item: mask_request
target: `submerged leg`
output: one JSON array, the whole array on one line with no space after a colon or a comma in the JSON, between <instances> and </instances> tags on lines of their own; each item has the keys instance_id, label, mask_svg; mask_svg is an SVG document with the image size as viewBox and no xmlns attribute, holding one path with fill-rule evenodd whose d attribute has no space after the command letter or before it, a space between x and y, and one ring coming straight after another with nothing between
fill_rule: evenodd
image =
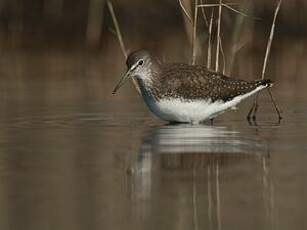
<instances>
[{"instance_id":1,"label":"submerged leg","mask_svg":"<svg viewBox=\"0 0 307 230\"><path fill-rule=\"evenodd\" d=\"M247 116L247 119L250 123L251 119L251 117L254 122L256 119L256 114L258 110L258 92L255 98L254 102Z\"/></svg>"},{"instance_id":2,"label":"submerged leg","mask_svg":"<svg viewBox=\"0 0 307 230\"><path fill-rule=\"evenodd\" d=\"M210 121L210 125L213 126L214 120L214 118L211 118Z\"/></svg>"},{"instance_id":3,"label":"submerged leg","mask_svg":"<svg viewBox=\"0 0 307 230\"><path fill-rule=\"evenodd\" d=\"M274 98L270 89L271 88L266 89L268 90L269 95L271 99L272 104L273 104L275 109L278 116L278 121L279 123L282 118L281 113L281 112L276 102L275 98Z\"/></svg>"},{"instance_id":4,"label":"submerged leg","mask_svg":"<svg viewBox=\"0 0 307 230\"><path fill-rule=\"evenodd\" d=\"M254 110L253 116L252 117L253 121L256 121L256 115L258 111L259 103L258 105L258 100L256 99Z\"/></svg>"},{"instance_id":5,"label":"submerged leg","mask_svg":"<svg viewBox=\"0 0 307 230\"><path fill-rule=\"evenodd\" d=\"M259 105L258 104L258 94L257 94L253 104L247 116L247 119L249 123L251 123L250 120L256 121L256 117ZM281 111L278 106L274 97L273 96L271 91L270 88L267 88L267 91L270 97L270 99L273 105L278 116L278 122L279 124L282 118L281 113Z\"/></svg>"}]
</instances>

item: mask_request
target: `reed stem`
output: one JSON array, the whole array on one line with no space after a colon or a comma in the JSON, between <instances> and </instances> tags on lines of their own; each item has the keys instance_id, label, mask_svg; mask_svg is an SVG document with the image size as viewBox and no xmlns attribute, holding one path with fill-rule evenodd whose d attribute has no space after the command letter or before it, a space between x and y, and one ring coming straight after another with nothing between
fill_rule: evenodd
<instances>
[{"instance_id":1,"label":"reed stem","mask_svg":"<svg viewBox=\"0 0 307 230\"><path fill-rule=\"evenodd\" d=\"M114 10L112 2L109 0L107 0L107 5L112 18L113 23L115 28L117 37L123 54L125 57L126 59L127 57L127 53L124 43L123 39L119 26L118 21L114 12Z\"/></svg>"},{"instance_id":2,"label":"reed stem","mask_svg":"<svg viewBox=\"0 0 307 230\"><path fill-rule=\"evenodd\" d=\"M266 52L263 65L262 74L262 78L263 80L265 75L268 59L271 49L272 42L274 37L275 27L277 16L281 6L282 0L279 0L279 1L275 10L273 21L271 28L270 34L267 45Z\"/></svg>"},{"instance_id":3,"label":"reed stem","mask_svg":"<svg viewBox=\"0 0 307 230\"><path fill-rule=\"evenodd\" d=\"M212 9L210 18L209 27L209 32L208 45L207 62L207 68L210 69L211 69L211 65L212 53L212 34L213 20L214 10Z\"/></svg>"},{"instance_id":4,"label":"reed stem","mask_svg":"<svg viewBox=\"0 0 307 230\"><path fill-rule=\"evenodd\" d=\"M116 35L118 39L120 46L122 52L125 58L126 60L128 56L127 54L127 50L126 50L122 34L120 30L119 24L115 14L112 2L109 0L107 0L107 5L112 18L113 23L116 31ZM133 84L137 91L140 96L141 94L141 92L135 79L133 77L132 80Z\"/></svg>"},{"instance_id":5,"label":"reed stem","mask_svg":"<svg viewBox=\"0 0 307 230\"><path fill-rule=\"evenodd\" d=\"M198 11L198 0L195 0L194 15L193 25L193 29L192 46L192 65L195 65L196 61L197 49L197 27Z\"/></svg>"},{"instance_id":6,"label":"reed stem","mask_svg":"<svg viewBox=\"0 0 307 230\"><path fill-rule=\"evenodd\" d=\"M268 61L268 59L271 49L272 42L274 37L275 28L277 16L279 12L281 6L282 0L279 0L275 9L274 16L271 28L270 34L267 45L266 50L263 66L261 78L263 79L265 78L265 74ZM267 91L270 97L270 99L275 109L278 116L278 124L282 118L281 113L281 112L271 91L270 88L267 88ZM254 121L256 118L257 109L254 108L258 108L258 93L254 101L254 103L249 112L247 117L249 121L251 114Z\"/></svg>"},{"instance_id":7,"label":"reed stem","mask_svg":"<svg viewBox=\"0 0 307 230\"><path fill-rule=\"evenodd\" d=\"M218 19L217 37L217 39L216 54L216 58L215 71L218 72L219 70L219 61L220 45L220 41L219 43L220 37L221 25L222 9L222 0L219 0L219 4Z\"/></svg>"}]
</instances>

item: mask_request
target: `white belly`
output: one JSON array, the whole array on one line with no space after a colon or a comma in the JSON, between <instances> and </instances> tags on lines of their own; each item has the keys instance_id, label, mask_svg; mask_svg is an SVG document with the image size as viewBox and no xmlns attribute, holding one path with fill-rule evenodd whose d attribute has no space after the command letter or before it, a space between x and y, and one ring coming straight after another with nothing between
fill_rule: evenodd
<instances>
[{"instance_id":1,"label":"white belly","mask_svg":"<svg viewBox=\"0 0 307 230\"><path fill-rule=\"evenodd\" d=\"M213 118L235 106L244 99L252 95L258 91L265 88L263 85L253 91L244 95L238 96L232 100L227 102L219 101L211 102L211 100L199 100L187 101L180 99L161 99L160 101L156 101L151 97L147 97L143 95L144 100L147 105L152 112L161 119L166 121L170 121L190 123L196 124Z\"/></svg>"},{"instance_id":2,"label":"white belly","mask_svg":"<svg viewBox=\"0 0 307 230\"><path fill-rule=\"evenodd\" d=\"M178 99L171 100L162 100L158 102L153 102L148 105L153 113L163 120L180 122L197 123L210 119L225 111L225 106L220 102L216 102L212 103L208 101L182 101Z\"/></svg>"}]
</instances>

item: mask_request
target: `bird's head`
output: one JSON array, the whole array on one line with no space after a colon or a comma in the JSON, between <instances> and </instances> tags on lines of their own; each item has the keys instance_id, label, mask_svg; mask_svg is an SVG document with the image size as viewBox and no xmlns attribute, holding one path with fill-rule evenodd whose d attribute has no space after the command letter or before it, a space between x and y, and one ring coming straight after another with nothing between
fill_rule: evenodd
<instances>
[{"instance_id":1,"label":"bird's head","mask_svg":"<svg viewBox=\"0 0 307 230\"><path fill-rule=\"evenodd\" d=\"M113 91L114 95L120 87L129 79L132 78L136 78L141 80L146 83L152 81L153 73L157 71L159 67L159 64L157 60L151 56L149 52L145 50L141 50L133 52L127 57L126 64L128 69L126 73L124 74L115 87Z\"/></svg>"}]
</instances>

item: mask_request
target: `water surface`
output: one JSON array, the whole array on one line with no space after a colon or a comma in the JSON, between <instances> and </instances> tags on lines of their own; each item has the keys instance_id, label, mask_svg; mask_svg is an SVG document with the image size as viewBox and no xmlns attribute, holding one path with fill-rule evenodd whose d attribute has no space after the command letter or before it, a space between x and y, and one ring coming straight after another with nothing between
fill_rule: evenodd
<instances>
[{"instance_id":1,"label":"water surface","mask_svg":"<svg viewBox=\"0 0 307 230\"><path fill-rule=\"evenodd\" d=\"M252 101L245 102L237 112L231 112L217 118L213 126L167 125L154 118L135 94L126 94L132 88L127 85L119 96L112 97L111 92L114 79L84 78L97 74L81 69L72 71L60 70L64 77L45 77L41 70L33 69L29 63L28 72L22 74L32 77L1 78L0 136L0 229L61 229L65 230L88 229L166 229L303 229L307 227L305 215L307 208L307 154L307 128L306 117L307 109L304 94L294 97L295 93L292 89L277 94L284 118L280 124L276 124L276 116L266 96L262 96L258 125L249 125L244 118ZM46 71L49 75L56 76L57 72ZM67 76L67 72L75 76Z\"/></svg>"}]
</instances>

